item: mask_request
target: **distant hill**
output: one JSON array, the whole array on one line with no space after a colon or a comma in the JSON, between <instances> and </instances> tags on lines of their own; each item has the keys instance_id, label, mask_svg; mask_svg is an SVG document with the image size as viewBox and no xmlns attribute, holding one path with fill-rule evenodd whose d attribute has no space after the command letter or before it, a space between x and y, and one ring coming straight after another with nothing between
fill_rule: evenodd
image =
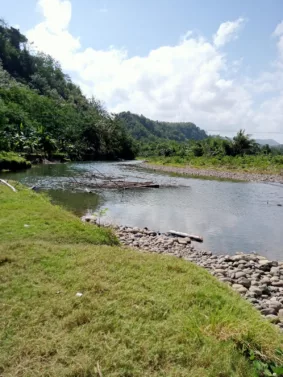
<instances>
[{"instance_id":1,"label":"distant hill","mask_svg":"<svg viewBox=\"0 0 283 377\"><path fill-rule=\"evenodd\" d=\"M130 112L123 112L115 116L121 120L126 128L129 132L136 140L143 141L154 141L158 139L169 140L173 140L181 142L189 139L198 140L202 140L208 136L204 130L202 130L193 123L189 122L166 122L154 121L145 117L141 115L134 114Z\"/></svg>"},{"instance_id":2,"label":"distant hill","mask_svg":"<svg viewBox=\"0 0 283 377\"><path fill-rule=\"evenodd\" d=\"M267 145L271 146L281 146L279 145L281 144L276 141L272 139L257 139L255 140L258 144L263 145L269 144Z\"/></svg>"}]
</instances>

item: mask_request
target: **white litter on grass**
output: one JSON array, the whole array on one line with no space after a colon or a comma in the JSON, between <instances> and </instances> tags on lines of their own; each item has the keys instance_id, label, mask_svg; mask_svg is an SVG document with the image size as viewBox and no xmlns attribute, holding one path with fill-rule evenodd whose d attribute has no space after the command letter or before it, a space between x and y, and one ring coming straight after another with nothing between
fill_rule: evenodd
<instances>
[{"instance_id":1,"label":"white litter on grass","mask_svg":"<svg viewBox=\"0 0 283 377\"><path fill-rule=\"evenodd\" d=\"M83 293L79 292L78 293L77 291L76 296L79 297L83 296Z\"/></svg>"},{"instance_id":2,"label":"white litter on grass","mask_svg":"<svg viewBox=\"0 0 283 377\"><path fill-rule=\"evenodd\" d=\"M26 224L24 224L25 229L26 228L30 227L30 225Z\"/></svg>"}]
</instances>

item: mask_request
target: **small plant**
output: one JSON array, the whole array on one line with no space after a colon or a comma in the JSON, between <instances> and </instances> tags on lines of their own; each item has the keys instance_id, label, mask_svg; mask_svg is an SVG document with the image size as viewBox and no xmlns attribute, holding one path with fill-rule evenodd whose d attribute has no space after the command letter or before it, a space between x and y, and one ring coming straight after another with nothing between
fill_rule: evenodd
<instances>
[{"instance_id":1,"label":"small plant","mask_svg":"<svg viewBox=\"0 0 283 377\"><path fill-rule=\"evenodd\" d=\"M108 208L103 208L101 209L97 212L93 214L97 217L97 224L100 228L101 224L101 217L102 217L108 212Z\"/></svg>"},{"instance_id":2,"label":"small plant","mask_svg":"<svg viewBox=\"0 0 283 377\"><path fill-rule=\"evenodd\" d=\"M278 365L274 362L266 361L264 361L258 358L257 357L253 351L248 351L249 353L249 359L251 360L254 367L257 373L258 377L271 377L269 376L278 377L283 377L283 365ZM283 351L278 349L276 353L281 356L283 355Z\"/></svg>"}]
</instances>

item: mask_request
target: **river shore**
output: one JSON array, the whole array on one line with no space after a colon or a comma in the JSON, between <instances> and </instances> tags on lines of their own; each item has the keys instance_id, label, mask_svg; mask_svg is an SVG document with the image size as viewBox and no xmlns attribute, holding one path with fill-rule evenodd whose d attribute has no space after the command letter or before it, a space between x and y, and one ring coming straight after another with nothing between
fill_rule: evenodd
<instances>
[{"instance_id":1,"label":"river shore","mask_svg":"<svg viewBox=\"0 0 283 377\"><path fill-rule=\"evenodd\" d=\"M178 167L162 165L143 162L140 165L140 167L157 171L170 173L174 173L191 176L203 178L205 177L210 178L224 179L231 180L253 182L275 182L283 184L283 175L265 174L242 172L225 171L210 169L200 169L187 166L182 167Z\"/></svg>"},{"instance_id":2,"label":"river shore","mask_svg":"<svg viewBox=\"0 0 283 377\"><path fill-rule=\"evenodd\" d=\"M246 299L270 321L283 329L283 262L271 261L266 258L256 254L250 254L238 253L235 255L222 255L214 254L209 251L205 251L195 247L193 241L188 237L179 237L173 236L168 233L160 233L144 228L121 226L114 226L115 232L121 243L142 252L146 252L169 255L186 260L204 268L221 281L229 285L242 296ZM83 221L96 223L95 217L91 216L86 216L82 218Z\"/></svg>"},{"instance_id":3,"label":"river shore","mask_svg":"<svg viewBox=\"0 0 283 377\"><path fill-rule=\"evenodd\" d=\"M272 322L277 324L283 329L283 262L274 261L270 261L265 258L255 254L217 255L213 255L212 252L204 251L194 247L190 238L185 238L173 237L168 234L160 234L147 229L127 227L116 227L116 233L121 242L128 246L139 250L161 254L168 254L194 263L204 268L221 281L227 283L235 290L249 301L267 318Z\"/></svg>"}]
</instances>

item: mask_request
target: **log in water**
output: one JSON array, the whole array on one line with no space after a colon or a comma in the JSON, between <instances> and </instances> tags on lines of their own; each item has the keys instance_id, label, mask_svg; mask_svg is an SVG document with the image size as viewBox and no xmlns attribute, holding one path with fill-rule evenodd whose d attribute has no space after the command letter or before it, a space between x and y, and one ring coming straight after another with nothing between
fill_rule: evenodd
<instances>
[{"instance_id":1,"label":"log in water","mask_svg":"<svg viewBox=\"0 0 283 377\"><path fill-rule=\"evenodd\" d=\"M168 232L172 235L185 238L186 237L190 238L192 240L199 242L203 242L203 238L199 236L195 235L191 235L187 233L180 232L172 230L171 230Z\"/></svg>"}]
</instances>

